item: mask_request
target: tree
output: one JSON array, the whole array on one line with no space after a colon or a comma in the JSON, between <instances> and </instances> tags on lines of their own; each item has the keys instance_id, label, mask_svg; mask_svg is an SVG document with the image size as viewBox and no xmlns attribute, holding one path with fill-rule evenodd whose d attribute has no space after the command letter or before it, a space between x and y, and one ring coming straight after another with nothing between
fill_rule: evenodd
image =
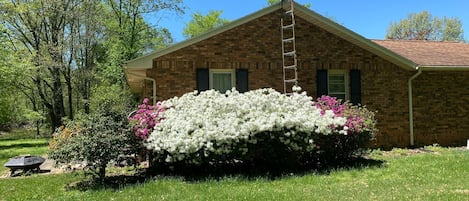
<instances>
[{"instance_id":1,"label":"tree","mask_svg":"<svg viewBox=\"0 0 469 201\"><path fill-rule=\"evenodd\" d=\"M173 11L177 13L183 13L181 6L182 0L106 0L105 3L110 9L107 16L109 20L106 23L106 28L111 37L106 40L114 40L113 42L119 43L122 49L118 49L123 52L122 58L124 62L137 57L148 51L148 49L153 49L161 45L157 42L172 42L168 29L156 28L144 21L143 15L149 15L164 10ZM162 41L160 37L164 38Z\"/></svg>"},{"instance_id":2,"label":"tree","mask_svg":"<svg viewBox=\"0 0 469 201\"><path fill-rule=\"evenodd\" d=\"M29 72L34 71L34 67L30 62L29 54L17 41L12 38L12 33L8 29L2 18L0 18L0 47L0 126L0 130L7 130L16 126L28 123L36 123L37 133L39 136L39 120L43 120L43 117L40 113L38 105L37 94L34 85L29 78ZM30 101L32 108L28 107Z\"/></svg>"},{"instance_id":3,"label":"tree","mask_svg":"<svg viewBox=\"0 0 469 201\"><path fill-rule=\"evenodd\" d=\"M411 40L424 40L447 41L464 41L462 25L461 21L457 18L449 18L445 17L442 19L432 16L428 11L424 11L419 13L413 13L409 14L407 18L400 21L391 23L387 31L386 38L388 39Z\"/></svg>"},{"instance_id":4,"label":"tree","mask_svg":"<svg viewBox=\"0 0 469 201\"><path fill-rule=\"evenodd\" d=\"M152 25L145 21L144 17L163 10L182 12L181 6L182 0L105 0L101 1L87 0L12 0L10 1L1 1L0 5L2 28L2 35L8 34L7 43L2 42L2 48L5 47L10 53L4 51L5 55L18 54L18 50L24 50L25 54L17 57L26 59L34 68L28 71L18 71L26 75L24 79L16 79L21 92L31 100L34 110L38 108L46 108L52 130L61 125L63 117L74 118L74 114L81 108L87 113L91 113L90 109L91 89L104 82L107 87L111 83L119 86L122 90L126 90L126 84L121 63L173 42L169 30ZM3 65L8 70L12 70L15 65Z\"/></svg>"},{"instance_id":5,"label":"tree","mask_svg":"<svg viewBox=\"0 0 469 201\"><path fill-rule=\"evenodd\" d=\"M230 22L229 21L229 20L222 18L220 18L220 16L223 12L224 11L216 10L212 10L214 11L209 11L205 16L199 12L196 12L192 14L192 19L186 26L183 31L183 35L187 38L191 38L206 32L210 30L224 25Z\"/></svg>"},{"instance_id":6,"label":"tree","mask_svg":"<svg viewBox=\"0 0 469 201\"><path fill-rule=\"evenodd\" d=\"M70 15L78 6L81 1L69 0L55 0L23 1L13 0L10 2L1 4L1 9L4 13L3 17L12 34L13 38L23 45L23 48L29 50L31 61L38 69L32 75L32 79L35 84L42 103L48 110L52 128L62 125L62 119L66 114L64 100L62 76L66 76L70 69L73 57L71 57L70 50L67 45L70 32L71 23L74 19ZM67 76L66 79L68 85Z\"/></svg>"}]
</instances>

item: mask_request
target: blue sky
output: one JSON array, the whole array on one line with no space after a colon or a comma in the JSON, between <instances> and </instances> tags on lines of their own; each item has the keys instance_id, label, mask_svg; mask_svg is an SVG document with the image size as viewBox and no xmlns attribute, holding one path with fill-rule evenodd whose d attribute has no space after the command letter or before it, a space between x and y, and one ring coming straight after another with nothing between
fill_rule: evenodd
<instances>
[{"instance_id":1,"label":"blue sky","mask_svg":"<svg viewBox=\"0 0 469 201\"><path fill-rule=\"evenodd\" d=\"M299 4L311 3L311 9L320 14L325 16L334 18L338 23L367 38L374 39L384 39L387 28L391 22L396 22L407 17L408 13L415 13L427 10L434 16L442 18L443 16L450 17L457 17L462 21L465 32L465 39L469 41L469 0L366 0L296 0ZM175 41L179 42L185 39L182 34L184 27L191 19L191 14L195 12L200 12L204 14L211 10L223 10L222 17L231 20L235 20L261 9L267 6L267 0L184 0L185 14L181 15L176 15L173 13L165 13L158 17L156 22L152 22L169 29Z\"/></svg>"}]
</instances>

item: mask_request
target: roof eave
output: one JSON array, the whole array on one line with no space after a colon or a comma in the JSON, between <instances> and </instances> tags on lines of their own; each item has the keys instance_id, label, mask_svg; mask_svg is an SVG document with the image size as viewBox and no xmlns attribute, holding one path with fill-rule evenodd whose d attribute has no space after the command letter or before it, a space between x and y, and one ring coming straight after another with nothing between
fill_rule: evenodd
<instances>
[{"instance_id":1,"label":"roof eave","mask_svg":"<svg viewBox=\"0 0 469 201\"><path fill-rule=\"evenodd\" d=\"M124 69L126 78L132 92L135 93L140 93L143 88L143 82L146 76L146 70L148 69L142 68L136 68L128 69L130 68L126 68Z\"/></svg>"},{"instance_id":2,"label":"roof eave","mask_svg":"<svg viewBox=\"0 0 469 201\"><path fill-rule=\"evenodd\" d=\"M420 65L419 68L423 70L421 71L469 71L469 66L465 65L458 66L454 66L436 65Z\"/></svg>"}]
</instances>

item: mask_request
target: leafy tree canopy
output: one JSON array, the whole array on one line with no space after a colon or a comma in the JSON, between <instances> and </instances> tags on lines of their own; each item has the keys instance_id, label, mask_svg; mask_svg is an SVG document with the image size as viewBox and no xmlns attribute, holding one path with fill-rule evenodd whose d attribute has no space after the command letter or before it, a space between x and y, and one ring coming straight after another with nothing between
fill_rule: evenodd
<instances>
[{"instance_id":1,"label":"leafy tree canopy","mask_svg":"<svg viewBox=\"0 0 469 201\"><path fill-rule=\"evenodd\" d=\"M397 22L392 22L387 30L386 39L414 40L424 40L447 41L464 41L463 34L464 33L461 20L456 17L452 18L446 17L440 18L432 16L428 11L424 11L419 13L412 13L408 15L406 19L402 19L401 21Z\"/></svg>"},{"instance_id":2,"label":"leafy tree canopy","mask_svg":"<svg viewBox=\"0 0 469 201\"><path fill-rule=\"evenodd\" d=\"M183 35L187 38L191 38L195 36L199 35L212 29L219 27L228 23L229 23L229 20L222 18L220 18L220 16L223 12L224 11L216 10L212 10L214 11L209 11L207 15L203 15L202 13L198 12L193 13L192 15L192 19L186 26L183 31Z\"/></svg>"}]
</instances>

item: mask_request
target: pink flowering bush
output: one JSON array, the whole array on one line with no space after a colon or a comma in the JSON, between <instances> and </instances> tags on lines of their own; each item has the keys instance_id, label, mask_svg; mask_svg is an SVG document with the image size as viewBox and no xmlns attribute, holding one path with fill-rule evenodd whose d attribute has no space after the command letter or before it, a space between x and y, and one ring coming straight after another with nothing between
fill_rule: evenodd
<instances>
[{"instance_id":1,"label":"pink flowering bush","mask_svg":"<svg viewBox=\"0 0 469 201\"><path fill-rule=\"evenodd\" d=\"M133 126L133 130L135 134L139 139L146 140L151 132L152 132L155 125L159 123L162 120L161 113L167 109L158 101L157 105L153 106L148 103L149 101L148 99L144 99L142 104L138 106L136 113L129 117L129 120Z\"/></svg>"},{"instance_id":2,"label":"pink flowering bush","mask_svg":"<svg viewBox=\"0 0 469 201\"><path fill-rule=\"evenodd\" d=\"M323 111L320 113L323 114L328 110L331 110L337 117L346 117L346 123L342 129L347 131L346 135L347 134L357 134L365 132L370 132L375 135L376 129L376 121L374 115L375 114L364 107L365 106L354 105L348 102L343 103L339 100L334 97L324 95L316 99L318 100L312 104Z\"/></svg>"},{"instance_id":3,"label":"pink flowering bush","mask_svg":"<svg viewBox=\"0 0 469 201\"><path fill-rule=\"evenodd\" d=\"M337 130L336 134L330 135L317 135L314 140L316 145L315 153L311 158L324 165L336 165L346 163L350 159L354 157L361 156L367 149L377 133L376 122L374 112L368 110L366 107L358 105L354 105L348 102L342 102L334 97L326 96L322 96L316 99L318 100L312 104L320 109L322 115L328 111L332 111L336 117L343 117L346 119L346 123L341 127L333 128Z\"/></svg>"}]
</instances>

